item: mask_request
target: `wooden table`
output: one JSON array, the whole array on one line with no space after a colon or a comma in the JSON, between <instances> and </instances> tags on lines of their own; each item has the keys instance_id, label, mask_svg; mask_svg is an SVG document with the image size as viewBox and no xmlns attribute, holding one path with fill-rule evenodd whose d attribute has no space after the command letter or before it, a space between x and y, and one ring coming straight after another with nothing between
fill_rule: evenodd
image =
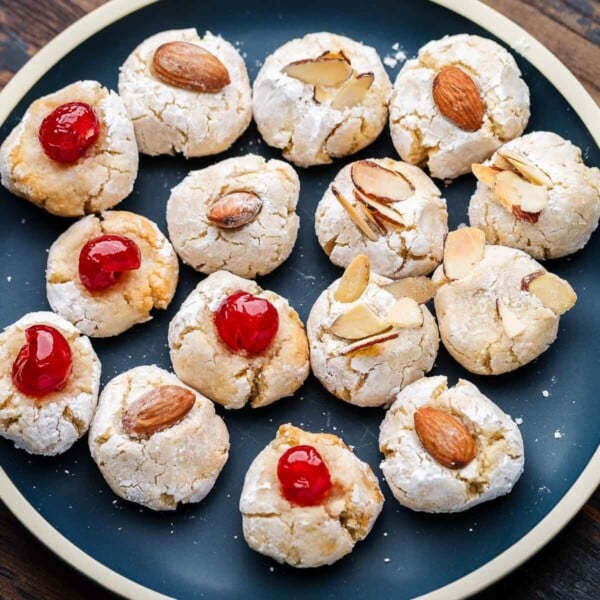
<instances>
[{"instance_id":1,"label":"wooden table","mask_svg":"<svg viewBox=\"0 0 600 600\"><path fill-rule=\"evenodd\" d=\"M595 494L568 526L545 548L516 571L482 594L479 598L544 599L565 598L569 600L600 598L600 489ZM600 0L483 0L489 5L510 17L536 37L560 58L581 81L596 101L600 103ZM76 573L42 546L0 503L0 599L5 600L85 598L89 600L106 598L110 595ZM0 86L4 85L26 60L69 24L104 2L104 0L0 0Z\"/></svg>"}]
</instances>

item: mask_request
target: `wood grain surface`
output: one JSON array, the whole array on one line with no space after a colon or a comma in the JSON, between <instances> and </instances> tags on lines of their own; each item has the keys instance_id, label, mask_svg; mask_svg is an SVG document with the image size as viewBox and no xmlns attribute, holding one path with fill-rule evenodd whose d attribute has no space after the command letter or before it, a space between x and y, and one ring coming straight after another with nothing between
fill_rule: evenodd
<instances>
[{"instance_id":1,"label":"wood grain surface","mask_svg":"<svg viewBox=\"0 0 600 600\"><path fill-rule=\"evenodd\" d=\"M600 489L595 494L568 526L535 557L491 588L477 596L480 600L497 599L549 599L588 600L600 599ZM600 0L483 0L489 5L513 19L555 53L580 80L595 100L600 104ZM37 541L9 512L0 502L0 600L57 600L82 598L93 600L109 598L109 594L70 568ZM40 48L71 23L105 1L101 0L0 0L0 88Z\"/></svg>"}]
</instances>

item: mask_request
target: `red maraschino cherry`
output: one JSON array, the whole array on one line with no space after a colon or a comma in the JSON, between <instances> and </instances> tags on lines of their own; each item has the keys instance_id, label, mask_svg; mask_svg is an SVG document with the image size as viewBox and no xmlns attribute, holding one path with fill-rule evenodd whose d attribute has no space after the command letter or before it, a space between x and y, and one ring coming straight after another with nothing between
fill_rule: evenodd
<instances>
[{"instance_id":1,"label":"red maraschino cherry","mask_svg":"<svg viewBox=\"0 0 600 600\"><path fill-rule=\"evenodd\" d=\"M117 283L124 272L139 269L141 265L141 254L138 246L134 241L126 237L118 235L104 235L92 239L83 246L79 256L79 275L81 283L90 291L101 291Z\"/></svg>"},{"instance_id":2,"label":"red maraschino cherry","mask_svg":"<svg viewBox=\"0 0 600 600\"><path fill-rule=\"evenodd\" d=\"M329 469L316 449L309 445L298 445L287 450L280 458L278 462L277 474L283 496L291 503L303 506L313 506L319 504L327 495L331 488L331 479Z\"/></svg>"},{"instance_id":3,"label":"red maraschino cherry","mask_svg":"<svg viewBox=\"0 0 600 600\"><path fill-rule=\"evenodd\" d=\"M61 105L44 118L39 129L39 140L46 155L53 160L63 163L72 163L79 159L98 139L100 128L99 120L93 108L88 104L81 102L71 102Z\"/></svg>"},{"instance_id":4,"label":"red maraschino cherry","mask_svg":"<svg viewBox=\"0 0 600 600\"><path fill-rule=\"evenodd\" d=\"M271 343L277 332L279 324L279 317L276 308L267 300L243 291L237 291L224 300L216 312L214 318L216 327L221 338L230 349L235 352L245 351L251 354L258 354L265 350Z\"/></svg>"},{"instance_id":5,"label":"red maraschino cherry","mask_svg":"<svg viewBox=\"0 0 600 600\"><path fill-rule=\"evenodd\" d=\"M72 353L69 344L62 334L56 328L46 325L35 325L25 329L26 344L22 347L13 364L12 373L12 379L14 384L20 392L29 396L40 397L63 388L72 370Z\"/></svg>"}]
</instances>

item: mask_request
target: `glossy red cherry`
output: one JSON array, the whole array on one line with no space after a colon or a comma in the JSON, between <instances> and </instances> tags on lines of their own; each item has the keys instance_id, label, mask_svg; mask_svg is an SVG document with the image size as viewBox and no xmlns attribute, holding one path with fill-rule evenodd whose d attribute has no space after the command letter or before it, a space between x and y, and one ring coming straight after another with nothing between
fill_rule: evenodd
<instances>
[{"instance_id":1,"label":"glossy red cherry","mask_svg":"<svg viewBox=\"0 0 600 600\"><path fill-rule=\"evenodd\" d=\"M39 139L44 151L49 158L62 163L71 163L76 161L85 153L87 149L95 143L99 136L100 124L94 109L88 104L81 102L71 102L59 106L43 119L39 132Z\"/></svg>"},{"instance_id":2,"label":"glossy red cherry","mask_svg":"<svg viewBox=\"0 0 600 600\"><path fill-rule=\"evenodd\" d=\"M116 235L103 235L88 241L83 247L79 256L79 276L82 283L89 291L98 291L103 290L117 283L123 272L139 269L141 262L141 254L139 248L135 242L127 237Z\"/></svg>"},{"instance_id":3,"label":"glossy red cherry","mask_svg":"<svg viewBox=\"0 0 600 600\"><path fill-rule=\"evenodd\" d=\"M283 496L290 502L302 506L311 506L319 504L327 495L331 488L331 479L329 469L316 449L309 445L298 445L287 450L280 458L278 462L277 474Z\"/></svg>"},{"instance_id":4,"label":"glossy red cherry","mask_svg":"<svg viewBox=\"0 0 600 600\"><path fill-rule=\"evenodd\" d=\"M276 308L267 300L243 291L237 291L223 301L214 316L216 327L220 336L227 346L235 352L245 351L251 354L258 354L267 348L277 333L279 324L279 317Z\"/></svg>"},{"instance_id":5,"label":"glossy red cherry","mask_svg":"<svg viewBox=\"0 0 600 600\"><path fill-rule=\"evenodd\" d=\"M12 379L14 384L20 392L29 396L40 397L52 392L63 388L72 370L72 353L68 342L58 330L48 325L34 325L25 330L26 344L22 347L13 364L12 373Z\"/></svg>"}]
</instances>

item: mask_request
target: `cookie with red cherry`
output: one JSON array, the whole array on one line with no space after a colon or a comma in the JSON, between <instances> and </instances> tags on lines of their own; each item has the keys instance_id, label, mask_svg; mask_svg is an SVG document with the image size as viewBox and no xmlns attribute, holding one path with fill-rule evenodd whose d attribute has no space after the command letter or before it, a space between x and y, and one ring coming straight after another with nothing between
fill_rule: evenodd
<instances>
[{"instance_id":1,"label":"cookie with red cherry","mask_svg":"<svg viewBox=\"0 0 600 600\"><path fill-rule=\"evenodd\" d=\"M87 431L97 404L101 369L101 364L88 338L67 321L53 312L30 312L0 333L0 435L31 454L56 455L65 452Z\"/></svg>"},{"instance_id":2,"label":"cookie with red cherry","mask_svg":"<svg viewBox=\"0 0 600 600\"><path fill-rule=\"evenodd\" d=\"M48 301L53 310L74 324L80 331L92 337L108 337L120 334L136 324L150 320L152 309L166 309L172 300L178 280L178 261L171 245L155 223L142 216L127 211L107 211L97 215L90 215L73 224L54 242L49 251L46 275Z\"/></svg>"},{"instance_id":3,"label":"cookie with red cherry","mask_svg":"<svg viewBox=\"0 0 600 600\"><path fill-rule=\"evenodd\" d=\"M138 152L133 125L119 96L96 81L78 81L62 89L36 100L26 111L21 121L12 131L0 148L0 171L2 183L9 191L58 216L75 217L112 208L131 193L138 170Z\"/></svg>"},{"instance_id":4,"label":"cookie with red cherry","mask_svg":"<svg viewBox=\"0 0 600 600\"><path fill-rule=\"evenodd\" d=\"M182 381L217 403L229 409L238 409L249 403L254 408L265 406L294 393L303 383L309 372L308 344L303 325L298 315L285 299L272 291L264 290L254 281L245 279L225 271L217 271L201 281L184 302L170 324L168 338L171 358L175 372Z\"/></svg>"},{"instance_id":5,"label":"cookie with red cherry","mask_svg":"<svg viewBox=\"0 0 600 600\"><path fill-rule=\"evenodd\" d=\"M317 567L334 563L352 551L356 543L366 538L380 513L384 500L376 477L368 464L360 460L340 438L331 434L306 432L289 424L280 427L275 438L253 461L246 475L240 499L244 537L251 548L280 562L299 568Z\"/></svg>"}]
</instances>

